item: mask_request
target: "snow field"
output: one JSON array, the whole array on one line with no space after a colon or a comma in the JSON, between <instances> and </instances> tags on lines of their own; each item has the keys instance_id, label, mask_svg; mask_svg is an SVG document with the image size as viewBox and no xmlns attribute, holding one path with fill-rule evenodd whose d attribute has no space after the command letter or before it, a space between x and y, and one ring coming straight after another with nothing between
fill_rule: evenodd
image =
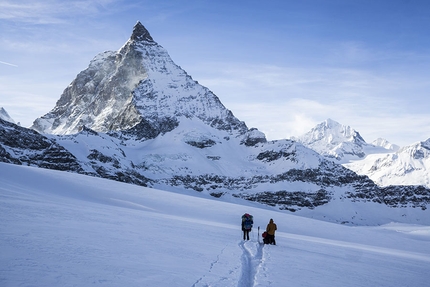
<instances>
[{"instance_id":1,"label":"snow field","mask_svg":"<svg viewBox=\"0 0 430 287\"><path fill-rule=\"evenodd\" d=\"M430 226L394 223L382 226L350 227L296 216L247 203L239 204L212 199L198 193L188 195L146 188L70 173L0 163L0 276L0 286L233 286L426 286L430 278ZM270 218L274 219L278 226L276 246L261 245L258 241L257 226L263 231ZM246 212L253 214L255 222L250 241L241 241L240 216Z\"/></svg>"}]
</instances>

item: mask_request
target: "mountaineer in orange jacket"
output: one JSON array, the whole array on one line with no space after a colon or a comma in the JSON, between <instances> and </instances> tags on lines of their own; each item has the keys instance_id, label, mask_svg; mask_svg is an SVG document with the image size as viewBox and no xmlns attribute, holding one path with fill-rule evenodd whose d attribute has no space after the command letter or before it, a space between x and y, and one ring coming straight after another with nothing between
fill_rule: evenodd
<instances>
[{"instance_id":1,"label":"mountaineer in orange jacket","mask_svg":"<svg viewBox=\"0 0 430 287\"><path fill-rule=\"evenodd\" d=\"M269 223L266 228L266 229L268 240L267 239L268 244L271 244L276 245L275 238L275 231L277 230L277 226L274 222L273 219L270 219Z\"/></svg>"}]
</instances>

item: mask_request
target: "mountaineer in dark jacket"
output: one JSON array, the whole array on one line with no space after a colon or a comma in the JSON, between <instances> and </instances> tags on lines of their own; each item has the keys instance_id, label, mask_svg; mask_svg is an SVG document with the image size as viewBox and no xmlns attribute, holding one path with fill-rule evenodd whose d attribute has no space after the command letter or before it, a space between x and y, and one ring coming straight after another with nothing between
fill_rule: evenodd
<instances>
[{"instance_id":1,"label":"mountaineer in dark jacket","mask_svg":"<svg viewBox=\"0 0 430 287\"><path fill-rule=\"evenodd\" d=\"M242 217L242 221L241 226L243 233L243 240L249 240L249 232L251 231L253 224L253 216L247 213L245 213Z\"/></svg>"}]
</instances>

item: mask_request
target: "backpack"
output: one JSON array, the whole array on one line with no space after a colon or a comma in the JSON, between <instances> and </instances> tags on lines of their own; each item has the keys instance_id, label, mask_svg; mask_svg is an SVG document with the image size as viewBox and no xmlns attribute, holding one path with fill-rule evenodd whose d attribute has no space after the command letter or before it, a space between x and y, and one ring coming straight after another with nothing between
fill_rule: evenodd
<instances>
[{"instance_id":1,"label":"backpack","mask_svg":"<svg viewBox=\"0 0 430 287\"><path fill-rule=\"evenodd\" d=\"M253 216L249 214L244 214L242 217L242 223L245 230L250 230L252 228L253 220Z\"/></svg>"}]
</instances>

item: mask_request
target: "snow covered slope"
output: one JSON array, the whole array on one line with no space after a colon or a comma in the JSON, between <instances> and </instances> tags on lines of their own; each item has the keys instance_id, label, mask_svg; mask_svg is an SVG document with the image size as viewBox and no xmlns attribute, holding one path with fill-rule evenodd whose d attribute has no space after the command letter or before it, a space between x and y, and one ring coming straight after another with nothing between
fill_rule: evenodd
<instances>
[{"instance_id":1,"label":"snow covered slope","mask_svg":"<svg viewBox=\"0 0 430 287\"><path fill-rule=\"evenodd\" d=\"M142 187L71 173L0 163L0 286L161 286L218 286L222 287L275 286L316 286L427 286L430 279L430 230L428 226L392 223L376 227L352 227L313 220L280 212L242 201L238 203L223 202L194 192L180 194ZM259 244L258 226L262 232L271 217L277 223L276 246ZM255 222L250 241L241 241L240 218L244 212L252 213Z\"/></svg>"}]
</instances>

